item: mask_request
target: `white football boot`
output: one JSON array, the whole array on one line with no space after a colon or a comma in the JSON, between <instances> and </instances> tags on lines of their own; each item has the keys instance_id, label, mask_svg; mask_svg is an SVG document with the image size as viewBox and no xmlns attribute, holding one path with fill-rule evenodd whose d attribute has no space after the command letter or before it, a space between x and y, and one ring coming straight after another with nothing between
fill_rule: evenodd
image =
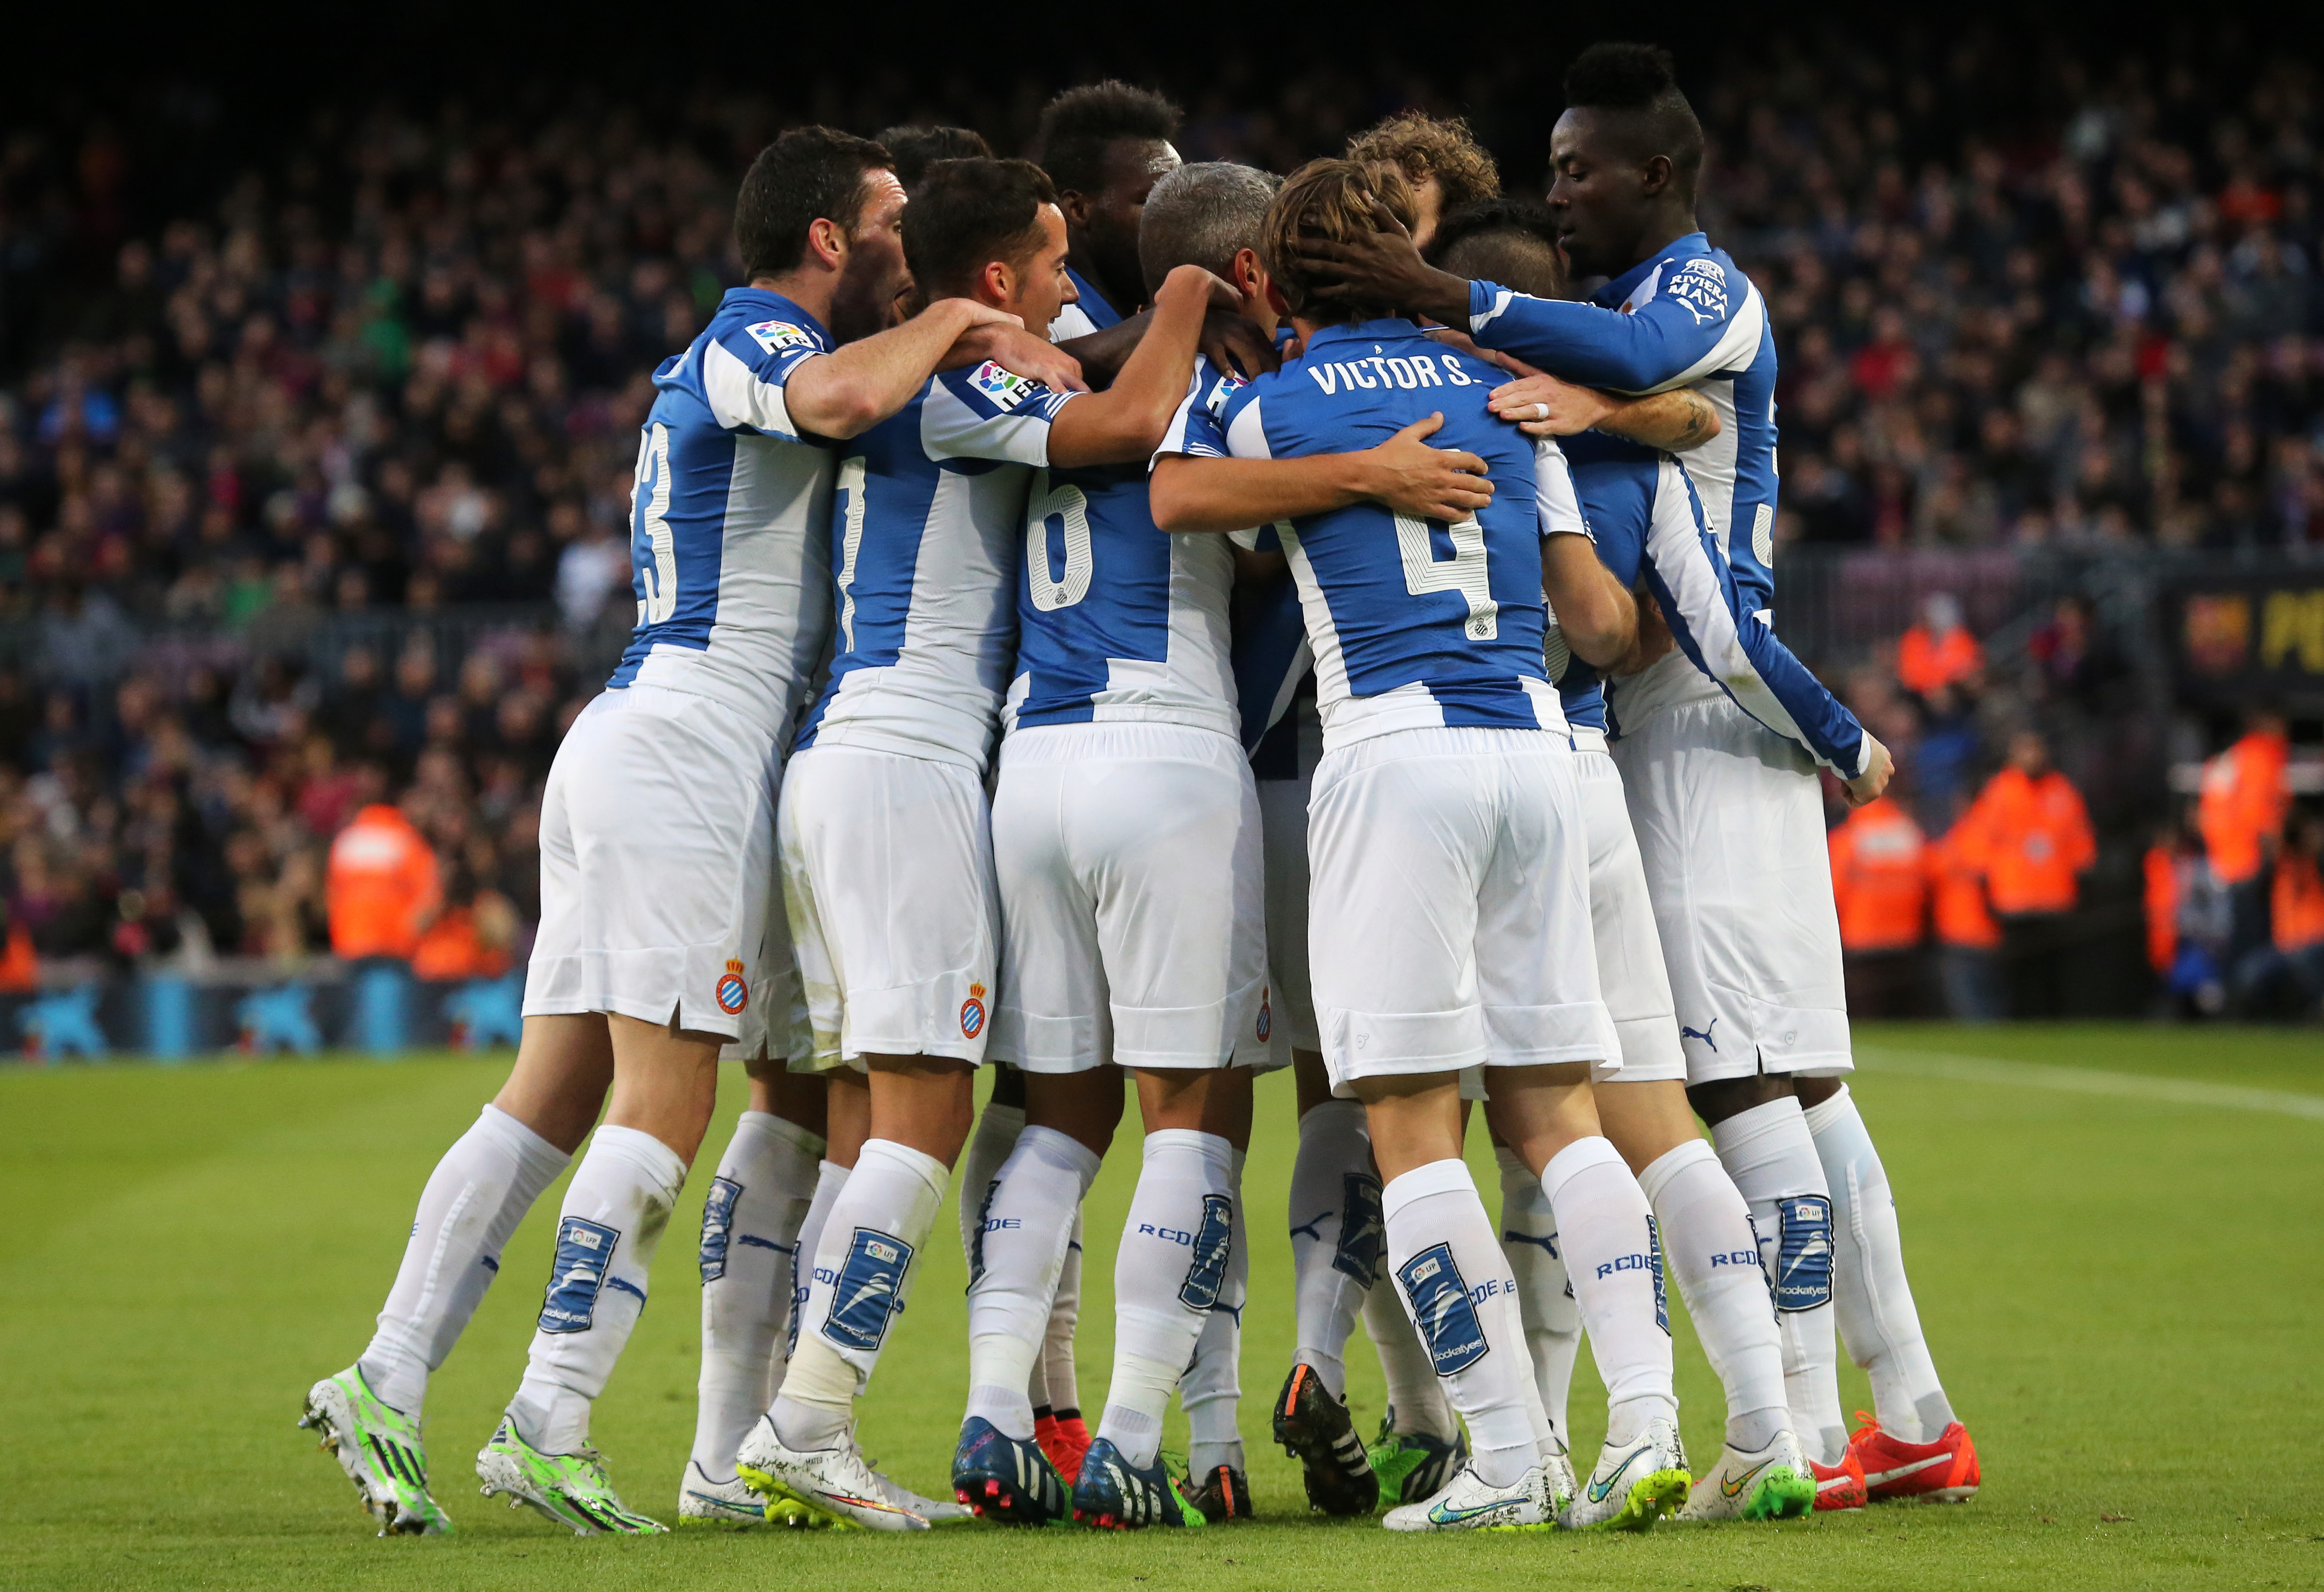
<instances>
[{"instance_id":1,"label":"white football boot","mask_svg":"<svg viewBox=\"0 0 2324 1592\"><path fill-rule=\"evenodd\" d=\"M1764 1449L1748 1453L1725 1445L1715 1466L1692 1485L1685 1504L1674 1518L1691 1522L1795 1518L1812 1512L1816 1488L1813 1473L1794 1433L1784 1430Z\"/></svg>"},{"instance_id":2,"label":"white football boot","mask_svg":"<svg viewBox=\"0 0 2324 1592\"><path fill-rule=\"evenodd\" d=\"M1387 1513L1382 1523L1390 1531L1415 1532L1464 1530L1552 1530L1554 1516L1549 1480L1544 1467L1538 1463L1508 1487L1491 1487L1476 1475L1473 1460L1463 1466L1440 1492L1425 1501L1397 1507Z\"/></svg>"},{"instance_id":3,"label":"white football boot","mask_svg":"<svg viewBox=\"0 0 2324 1592\"><path fill-rule=\"evenodd\" d=\"M765 1524L802 1528L825 1524L803 1504L787 1499L770 1506L752 1491L739 1476L723 1482L712 1481L695 1460L689 1459L682 1480L678 1513L680 1526L722 1525L741 1529Z\"/></svg>"},{"instance_id":4,"label":"white football boot","mask_svg":"<svg viewBox=\"0 0 2324 1592\"><path fill-rule=\"evenodd\" d=\"M1560 1523L1572 1530L1646 1531L1662 1516L1676 1511L1686 1500L1691 1479L1675 1424L1659 1416L1631 1443L1606 1443L1588 1483L1560 1513Z\"/></svg>"},{"instance_id":5,"label":"white football boot","mask_svg":"<svg viewBox=\"0 0 2324 1592\"><path fill-rule=\"evenodd\" d=\"M740 1478L771 1506L787 1500L798 1504L834 1526L884 1531L922 1531L930 1527L929 1518L893 1499L887 1483L873 1471L856 1447L852 1433L844 1433L833 1448L805 1451L792 1449L781 1441L770 1416L762 1417L742 1444L736 1461Z\"/></svg>"}]
</instances>

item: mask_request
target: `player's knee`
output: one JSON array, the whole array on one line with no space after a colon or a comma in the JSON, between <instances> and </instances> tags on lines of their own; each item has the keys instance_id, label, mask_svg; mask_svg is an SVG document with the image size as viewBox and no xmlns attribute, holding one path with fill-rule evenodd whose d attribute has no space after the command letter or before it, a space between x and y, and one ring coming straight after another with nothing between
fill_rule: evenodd
<instances>
[{"instance_id":1,"label":"player's knee","mask_svg":"<svg viewBox=\"0 0 2324 1592\"><path fill-rule=\"evenodd\" d=\"M1712 1125L1756 1106L1796 1095L1796 1084L1789 1075L1763 1074L1748 1077L1715 1080L1688 1087L1688 1102L1705 1123Z\"/></svg>"}]
</instances>

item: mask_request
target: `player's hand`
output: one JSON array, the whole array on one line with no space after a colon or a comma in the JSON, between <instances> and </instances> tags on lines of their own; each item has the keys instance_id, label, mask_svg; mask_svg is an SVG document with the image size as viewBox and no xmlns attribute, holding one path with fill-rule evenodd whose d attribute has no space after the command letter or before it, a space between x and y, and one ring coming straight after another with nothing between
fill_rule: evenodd
<instances>
[{"instance_id":1,"label":"player's hand","mask_svg":"<svg viewBox=\"0 0 2324 1592\"><path fill-rule=\"evenodd\" d=\"M1493 491L1482 458L1464 450L1434 448L1425 440L1442 428L1443 414L1434 413L1399 430L1390 440L1356 456L1365 468L1363 495L1408 517L1454 523L1470 518L1490 504Z\"/></svg>"},{"instance_id":2,"label":"player's hand","mask_svg":"<svg viewBox=\"0 0 2324 1592\"><path fill-rule=\"evenodd\" d=\"M1864 734L1867 757L1864 773L1843 782L1849 807L1861 807L1877 799L1884 792L1894 773L1893 759L1887 748L1868 730Z\"/></svg>"},{"instance_id":3,"label":"player's hand","mask_svg":"<svg viewBox=\"0 0 2324 1592\"><path fill-rule=\"evenodd\" d=\"M1200 296L1205 302L1207 310L1233 310L1240 309L1241 298L1233 286L1204 267L1189 264L1172 268L1155 294L1155 302L1158 305L1166 300L1186 296Z\"/></svg>"},{"instance_id":4,"label":"player's hand","mask_svg":"<svg viewBox=\"0 0 2324 1592\"><path fill-rule=\"evenodd\" d=\"M1372 211L1379 230L1341 242L1312 236L1300 242L1297 257L1318 298L1329 301L1358 300L1367 303L1389 305L1450 325L1466 324L1470 288L1466 280L1435 269L1424 260L1405 227L1375 198Z\"/></svg>"},{"instance_id":5,"label":"player's hand","mask_svg":"<svg viewBox=\"0 0 2324 1592\"><path fill-rule=\"evenodd\" d=\"M954 369L990 360L1014 373L1040 382L1056 391L1083 393L1090 391L1077 361L1042 337L1026 330L1016 317L979 306L991 319L973 325L957 338L940 363L940 368Z\"/></svg>"},{"instance_id":6,"label":"player's hand","mask_svg":"<svg viewBox=\"0 0 2324 1592\"><path fill-rule=\"evenodd\" d=\"M1206 316L1198 341L1199 349L1215 369L1236 372L1247 381L1279 368L1280 361L1272 344L1257 325L1237 311L1213 309Z\"/></svg>"},{"instance_id":7,"label":"player's hand","mask_svg":"<svg viewBox=\"0 0 2324 1592\"><path fill-rule=\"evenodd\" d=\"M1620 401L1595 389L1578 385L1547 375L1535 375L1498 386L1489 397L1489 410L1499 419L1516 423L1525 435L1537 439L1568 436L1590 430L1621 406Z\"/></svg>"},{"instance_id":8,"label":"player's hand","mask_svg":"<svg viewBox=\"0 0 2324 1592\"><path fill-rule=\"evenodd\" d=\"M1675 641L1655 598L1642 587L1634 593L1638 613L1637 637L1629 652L1607 671L1615 676L1633 676L1674 650Z\"/></svg>"}]
</instances>

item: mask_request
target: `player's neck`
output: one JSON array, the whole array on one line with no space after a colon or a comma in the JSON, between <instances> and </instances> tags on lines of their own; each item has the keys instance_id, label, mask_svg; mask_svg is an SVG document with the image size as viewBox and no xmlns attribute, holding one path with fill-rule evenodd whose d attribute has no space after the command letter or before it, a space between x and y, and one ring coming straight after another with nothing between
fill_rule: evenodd
<instances>
[{"instance_id":1,"label":"player's neck","mask_svg":"<svg viewBox=\"0 0 2324 1592\"><path fill-rule=\"evenodd\" d=\"M790 300L827 328L831 323L832 308L840 277L838 272L805 265L779 276L763 275L752 278L749 285L754 290L771 292Z\"/></svg>"},{"instance_id":2,"label":"player's neck","mask_svg":"<svg viewBox=\"0 0 2324 1592\"><path fill-rule=\"evenodd\" d=\"M1096 264L1085 243L1076 242L1069 249L1066 259L1067 267L1084 283L1097 291L1118 317L1127 317L1135 310L1138 301L1135 294L1125 299L1117 285L1109 282Z\"/></svg>"},{"instance_id":3,"label":"player's neck","mask_svg":"<svg viewBox=\"0 0 2324 1592\"><path fill-rule=\"evenodd\" d=\"M1631 252L1633 256L1626 270L1633 269L1661 253L1679 239L1702 230L1692 208L1657 214L1641 229L1637 242Z\"/></svg>"}]
</instances>

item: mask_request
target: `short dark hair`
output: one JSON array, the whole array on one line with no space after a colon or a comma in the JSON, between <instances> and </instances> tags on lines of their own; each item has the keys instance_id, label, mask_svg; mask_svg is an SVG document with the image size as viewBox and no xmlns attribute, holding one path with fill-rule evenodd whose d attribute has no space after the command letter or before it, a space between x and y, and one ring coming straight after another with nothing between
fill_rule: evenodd
<instances>
[{"instance_id":1,"label":"short dark hair","mask_svg":"<svg viewBox=\"0 0 2324 1592\"><path fill-rule=\"evenodd\" d=\"M814 220L829 219L852 234L862 218L867 172L893 167L892 156L881 143L817 125L788 131L761 152L744 177L735 201L734 236L747 281L784 274L799 266Z\"/></svg>"},{"instance_id":2,"label":"short dark hair","mask_svg":"<svg viewBox=\"0 0 2324 1592\"><path fill-rule=\"evenodd\" d=\"M1182 165L1160 177L1148 196L1140 218L1139 245L1141 271L1148 294L1178 265L1193 264L1225 278L1240 249L1259 247L1269 206L1282 181L1271 173L1233 162L1215 162Z\"/></svg>"},{"instance_id":3,"label":"short dark hair","mask_svg":"<svg viewBox=\"0 0 2324 1592\"><path fill-rule=\"evenodd\" d=\"M891 152L895 174L907 190L917 186L931 164L943 160L991 157L994 153L983 136L973 129L947 125L924 126L906 124L886 128L875 135L877 141Z\"/></svg>"},{"instance_id":4,"label":"short dark hair","mask_svg":"<svg viewBox=\"0 0 2324 1592\"><path fill-rule=\"evenodd\" d=\"M1443 191L1444 208L1450 209L1490 199L1500 192L1500 179L1493 157L1477 143L1465 118L1437 118L1415 111L1397 114L1351 139L1346 153L1351 160L1396 163L1416 186L1425 176L1434 175Z\"/></svg>"},{"instance_id":5,"label":"short dark hair","mask_svg":"<svg viewBox=\"0 0 2324 1592\"><path fill-rule=\"evenodd\" d=\"M1050 101L1041 113L1038 134L1038 160L1060 190L1095 195L1104 186L1106 149L1116 140L1169 141L1176 134L1182 119L1181 108L1160 94L1114 79L1065 90Z\"/></svg>"},{"instance_id":6,"label":"short dark hair","mask_svg":"<svg viewBox=\"0 0 2324 1592\"><path fill-rule=\"evenodd\" d=\"M1412 188L1397 166L1322 158L1309 162L1292 174L1269 207L1259 252L1292 312L1323 325L1399 314L1401 307L1312 298L1312 282L1296 260L1296 246L1303 238L1317 236L1340 241L1380 229L1372 204L1377 199L1407 231L1416 224L1416 208Z\"/></svg>"},{"instance_id":7,"label":"short dark hair","mask_svg":"<svg viewBox=\"0 0 2324 1592\"><path fill-rule=\"evenodd\" d=\"M925 300L964 293L985 264L997 259L1020 264L1038 247L1039 208L1056 202L1056 188L1042 169L1027 161L973 158L938 162L928 168L904 212L903 244L907 262Z\"/></svg>"},{"instance_id":8,"label":"short dark hair","mask_svg":"<svg viewBox=\"0 0 2324 1592\"><path fill-rule=\"evenodd\" d=\"M1558 249L1555 219L1544 204L1504 196L1454 210L1442 219L1426 252L1429 261L1456 274L1474 279L1488 279L1536 297L1561 297L1567 278Z\"/></svg>"},{"instance_id":9,"label":"short dark hair","mask_svg":"<svg viewBox=\"0 0 2324 1592\"><path fill-rule=\"evenodd\" d=\"M1604 42L1589 46L1570 66L1563 80L1569 107L1636 114L1631 144L1640 161L1657 153L1668 157L1682 193L1692 199L1703 157L1704 143L1701 124L1677 82L1674 60L1666 48L1636 42Z\"/></svg>"}]
</instances>

